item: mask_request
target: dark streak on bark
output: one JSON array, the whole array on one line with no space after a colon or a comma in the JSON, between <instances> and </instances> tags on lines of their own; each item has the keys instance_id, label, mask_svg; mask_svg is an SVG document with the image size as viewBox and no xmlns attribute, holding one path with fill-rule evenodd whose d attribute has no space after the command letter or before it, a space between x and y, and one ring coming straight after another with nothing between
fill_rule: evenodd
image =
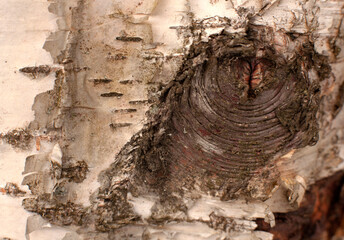
<instances>
[{"instance_id":1,"label":"dark streak on bark","mask_svg":"<svg viewBox=\"0 0 344 240\"><path fill-rule=\"evenodd\" d=\"M116 37L116 40L127 42L138 42L142 41L142 38L138 37L131 37L123 36L121 37Z\"/></svg>"},{"instance_id":2,"label":"dark streak on bark","mask_svg":"<svg viewBox=\"0 0 344 240\"><path fill-rule=\"evenodd\" d=\"M110 92L108 93L103 93L102 92L101 97L120 97L124 95L122 93L114 92Z\"/></svg>"},{"instance_id":3,"label":"dark streak on bark","mask_svg":"<svg viewBox=\"0 0 344 240\"><path fill-rule=\"evenodd\" d=\"M110 79L105 78L103 79L93 79L94 85L102 84L106 84L112 82L112 80Z\"/></svg>"}]
</instances>

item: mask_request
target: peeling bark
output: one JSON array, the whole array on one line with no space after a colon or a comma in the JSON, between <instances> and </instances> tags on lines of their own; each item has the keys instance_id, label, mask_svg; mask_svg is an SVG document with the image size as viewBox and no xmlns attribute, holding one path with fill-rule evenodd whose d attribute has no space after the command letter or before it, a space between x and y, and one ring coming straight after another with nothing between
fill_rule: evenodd
<instances>
[{"instance_id":1,"label":"peeling bark","mask_svg":"<svg viewBox=\"0 0 344 240\"><path fill-rule=\"evenodd\" d=\"M344 153L343 76L343 1L195 1L135 0L127 2L119 1L53 0L48 10L58 17L58 30L50 35L43 46L53 57L54 65L31 63L17 70L37 83L55 73L55 88L37 95L32 108L36 118L27 126L1 134L1 139L22 151L28 151L22 184L29 185L32 194L22 202L25 209L37 213L46 219L28 219L27 238L43 229L44 222L48 221L70 231L63 239L270 239L316 239L319 235L323 239L340 236L343 219L341 190Z\"/></svg>"},{"instance_id":2,"label":"peeling bark","mask_svg":"<svg viewBox=\"0 0 344 240\"><path fill-rule=\"evenodd\" d=\"M271 232L274 234L274 239L284 240L295 239L341 239L343 235L344 203L343 190L344 177L343 170L329 177L316 182L306 193L303 201L299 209L295 211L287 213L280 213L275 215L276 219L276 226L272 228L263 221L258 221L259 229Z\"/></svg>"}]
</instances>

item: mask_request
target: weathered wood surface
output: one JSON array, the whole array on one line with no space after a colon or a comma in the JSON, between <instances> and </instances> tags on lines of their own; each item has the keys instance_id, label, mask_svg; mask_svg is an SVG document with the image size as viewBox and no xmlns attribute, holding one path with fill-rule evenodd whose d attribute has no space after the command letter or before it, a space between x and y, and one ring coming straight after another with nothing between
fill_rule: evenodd
<instances>
[{"instance_id":1,"label":"weathered wood surface","mask_svg":"<svg viewBox=\"0 0 344 240\"><path fill-rule=\"evenodd\" d=\"M12 60L16 76L8 72L1 86L3 100L1 129L5 159L27 156L25 169L23 183L29 185L31 192L24 201L24 207L43 216L52 223L63 227L44 228L44 220L34 216L28 219L27 238L39 239L47 234L59 239L227 239L273 239L269 231L284 240L286 229L291 229L304 240L314 234L303 235L292 227L279 224L284 219L293 218L283 213L294 211L301 205L300 212L311 201L323 201L311 196L322 191L326 194L340 190L338 183L328 184L328 190L312 185L318 180L338 174L344 167L344 113L342 106L344 101L343 54L343 1L207 1L191 0L169 1L165 0L99 1L55 0L48 3L37 1L37 7L48 15L32 19L34 23L57 17L57 27L45 41L43 48L51 54L52 59L32 60L39 48L21 55L22 62ZM279 68L296 65L297 79L311 86L320 86L320 92L298 94L297 100L319 98L309 105L316 113L317 128L309 118L293 131L289 122L283 122L279 116L281 132L290 132L300 139L299 144L277 144L273 156L263 152L264 157L257 162L267 168L260 172L269 174L245 174L234 171L232 184L216 183L208 189L188 181L199 178L199 183L209 178L194 172L192 178L172 167L168 172L174 174L164 182L159 169L160 159L152 150L153 143L166 146L156 151L168 148L167 162L180 158L180 154L170 153L181 145L209 150L209 145L220 142L205 136L197 141L195 135L178 142L185 135L193 131L194 124L179 123L181 117L172 117L173 128L167 118L167 114L181 115L190 113L185 104L174 104L175 99L169 95L164 102L160 97L170 89L169 94L187 89L191 85L175 83L189 77L201 80L202 76L193 73L194 67L210 60L212 67L216 65L207 51L193 58L192 53L199 46L209 46L211 34L219 34L240 42L221 48L228 49L227 57L246 57L244 62L252 58L273 60ZM248 93L252 86L263 89L254 74L266 78L263 61L261 66L247 81L249 91L243 83L243 91ZM312 226L316 220L331 222L330 218L320 217L328 213L315 208L307 211L311 222L299 226ZM322 239L328 239L326 234L343 234L337 229L313 227L322 233ZM4 6L16 13L29 3L17 2ZM3 62L16 57L7 50L16 45L22 46L23 41L17 44L8 42ZM39 87L34 103L25 83ZM161 140L159 136L172 129L170 133L179 136L174 140ZM25 96L25 103L16 108L17 100L9 101L15 94ZM308 146L312 139L305 137L310 132L318 131L319 139L313 139L315 146ZM244 164L228 153L221 161L229 160L238 165ZM36 118L24 117L22 108L30 114L31 103ZM194 104L205 111L197 96L193 95ZM287 94L291 99L295 92L292 83ZM257 41L252 49L248 48L250 37ZM253 37L246 31L256 29L259 34ZM303 86L296 88L308 92L310 88ZM24 30L19 29L13 36L20 36ZM3 178L8 181L20 183L17 179ZM334 221L343 221L339 213ZM245 102L245 96L238 94L240 100ZM192 158L196 164L201 155ZM310 190L307 196L303 201L305 190ZM10 77L25 84L10 81ZM235 189L234 194L228 194L228 190ZM343 205L333 203L339 210ZM41 46L32 39L33 46ZM42 24L37 29L49 28ZM144 174L147 169L155 174ZM164 107L166 115L160 114ZM305 115L308 110L300 108ZM10 237L9 232L0 233ZM8 19L17 18L8 14ZM11 144L16 153L6 144ZM181 70L187 72L183 78ZM21 132L14 128L25 128ZM224 129L226 125L216 124ZM332 204L325 205L331 210ZM340 182L341 177L333 177ZM276 56L268 52L273 50ZM275 78L284 83L284 79ZM337 222L333 226L343 225ZM17 119L28 119L21 122Z\"/></svg>"}]
</instances>

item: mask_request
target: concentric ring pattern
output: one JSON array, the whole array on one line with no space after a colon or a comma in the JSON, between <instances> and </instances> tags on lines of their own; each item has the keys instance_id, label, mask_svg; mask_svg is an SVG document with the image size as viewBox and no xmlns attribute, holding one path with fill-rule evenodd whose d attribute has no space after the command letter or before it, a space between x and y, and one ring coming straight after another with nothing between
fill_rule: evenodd
<instances>
[{"instance_id":1,"label":"concentric ring pattern","mask_svg":"<svg viewBox=\"0 0 344 240\"><path fill-rule=\"evenodd\" d=\"M260 28L252 29L244 36L221 34L212 36L208 42L195 42L191 48L174 80L161 93L160 100L150 114L151 120L133 142L139 146L135 155L137 160L135 185L145 182L161 193L181 191L185 193L192 189L227 199L245 195L255 198L265 199L276 185L282 169L276 167L284 155L292 150L316 143L319 129L316 117L319 106L319 79L308 79L308 73L313 66L316 55L306 40L288 38L291 46L299 46L295 49L289 45L274 47L274 31L265 32Z\"/></svg>"},{"instance_id":2,"label":"concentric ring pattern","mask_svg":"<svg viewBox=\"0 0 344 240\"><path fill-rule=\"evenodd\" d=\"M298 147L304 140L302 136L306 127L301 116L303 103L308 102L308 97L304 93L307 88L307 82L294 72L282 66L278 66L271 60L253 57L227 57L221 58L211 57L194 68L193 76L184 82L182 86L183 91L175 104L171 119L169 135L162 144L168 151L168 170L170 174L181 178L191 174L207 173L211 175L224 176L229 179L248 178L258 173L260 169L264 167L272 157L286 152L292 148ZM293 130L281 118L287 116L297 119L297 130Z\"/></svg>"}]
</instances>

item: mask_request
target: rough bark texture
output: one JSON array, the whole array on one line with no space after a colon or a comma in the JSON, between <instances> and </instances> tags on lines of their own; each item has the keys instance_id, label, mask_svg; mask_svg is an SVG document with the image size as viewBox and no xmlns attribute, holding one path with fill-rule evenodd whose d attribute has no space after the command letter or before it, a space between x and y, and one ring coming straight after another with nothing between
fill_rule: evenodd
<instances>
[{"instance_id":1,"label":"rough bark texture","mask_svg":"<svg viewBox=\"0 0 344 240\"><path fill-rule=\"evenodd\" d=\"M43 46L53 57L55 65L21 66L18 71L34 81L55 74L54 88L36 96L33 107L35 118L29 125L0 135L2 139L19 151L28 151L22 184L28 185L32 194L23 201L24 208L37 213L49 222L63 227L70 232L63 239L273 239L329 239L342 236L343 218L342 190L344 161L344 124L343 26L343 1L259 1L141 0L123 1L53 0L48 10L58 17L58 30L50 35ZM28 219L27 238L43 229L44 220L33 217Z\"/></svg>"},{"instance_id":2,"label":"rough bark texture","mask_svg":"<svg viewBox=\"0 0 344 240\"><path fill-rule=\"evenodd\" d=\"M344 173L341 171L328 178L323 179L317 182L306 192L305 197L299 209L295 211L287 213L279 213L275 215L276 219L276 226L272 228L263 221L258 221L259 229L271 232L274 234L274 239L282 240L297 239L342 239L343 235L344 201Z\"/></svg>"},{"instance_id":3,"label":"rough bark texture","mask_svg":"<svg viewBox=\"0 0 344 240\"><path fill-rule=\"evenodd\" d=\"M139 181L148 183L171 193L183 188L187 191L195 188L219 197L224 200L236 197L260 198L266 199L277 183L279 175L275 166L278 158L297 148L316 144L318 137L318 128L315 116L318 109L320 89L317 81L310 82L306 75L317 64L327 65L325 58L321 61L308 41L297 39L293 41L282 32L272 33L272 29L250 26L245 37L226 34L212 36L207 43L195 43L191 49L174 81L161 94L161 100L157 103L158 113L152 116L152 120L134 145L140 145L138 153L133 155L139 159L133 161L139 175L143 175ZM287 38L288 44L278 49L271 47L278 38ZM259 180L267 178L265 189L256 189L254 179ZM293 53L288 52L289 45L293 45ZM321 74L326 76L324 67Z\"/></svg>"}]
</instances>

